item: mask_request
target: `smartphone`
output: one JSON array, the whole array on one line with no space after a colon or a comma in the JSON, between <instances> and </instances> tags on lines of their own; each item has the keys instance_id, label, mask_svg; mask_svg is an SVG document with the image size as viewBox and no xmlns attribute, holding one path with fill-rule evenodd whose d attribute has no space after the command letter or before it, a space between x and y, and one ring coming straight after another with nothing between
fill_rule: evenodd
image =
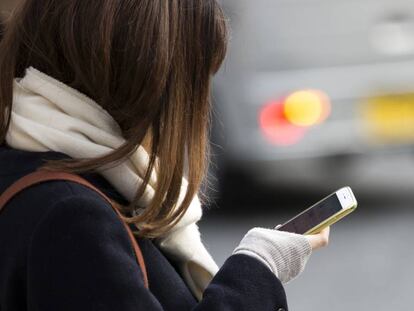
<instances>
[{"instance_id":1,"label":"smartphone","mask_svg":"<svg viewBox=\"0 0 414 311\"><path fill-rule=\"evenodd\" d=\"M353 193L350 187L344 187L335 192L318 202L277 228L277 230L301 234L316 234L320 232L325 228L335 223L347 215L355 210L357 206L357 202Z\"/></svg>"}]
</instances>

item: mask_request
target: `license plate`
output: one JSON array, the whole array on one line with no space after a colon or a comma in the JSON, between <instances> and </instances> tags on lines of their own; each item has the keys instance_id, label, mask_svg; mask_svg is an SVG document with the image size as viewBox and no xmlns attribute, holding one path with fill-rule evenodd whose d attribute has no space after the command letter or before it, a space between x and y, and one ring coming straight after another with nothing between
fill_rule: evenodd
<instances>
[{"instance_id":1,"label":"license plate","mask_svg":"<svg viewBox=\"0 0 414 311\"><path fill-rule=\"evenodd\" d=\"M397 144L414 142L414 93L407 94L389 95L371 98L362 105L361 114L365 130L369 137L382 143L393 143Z\"/></svg>"}]
</instances>

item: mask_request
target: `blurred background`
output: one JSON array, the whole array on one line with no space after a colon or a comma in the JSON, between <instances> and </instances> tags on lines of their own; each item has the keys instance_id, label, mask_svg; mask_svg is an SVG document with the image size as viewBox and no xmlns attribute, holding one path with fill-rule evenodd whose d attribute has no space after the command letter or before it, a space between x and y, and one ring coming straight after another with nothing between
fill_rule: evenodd
<instances>
[{"instance_id":1,"label":"blurred background","mask_svg":"<svg viewBox=\"0 0 414 311\"><path fill-rule=\"evenodd\" d=\"M346 185L351 186L359 202L358 210L332 227L330 246L312 256L304 273L286 286L291 311L322 310L413 310L414 297L412 285L414 254L410 241L414 234L412 202L414 198L414 2L406 0L349 0L345 1L311 0L222 0L232 28L229 54L221 71L214 81L214 119L212 133L212 162L207 190L211 200L201 225L205 241L218 262L222 264L246 232L253 226L272 227L283 222L327 195Z\"/></svg>"}]
</instances>

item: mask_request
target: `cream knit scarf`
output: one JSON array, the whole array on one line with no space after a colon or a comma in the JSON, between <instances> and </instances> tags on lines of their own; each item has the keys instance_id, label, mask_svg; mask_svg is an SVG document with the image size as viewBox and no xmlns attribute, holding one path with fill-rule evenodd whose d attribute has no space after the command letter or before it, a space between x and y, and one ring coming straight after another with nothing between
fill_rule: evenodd
<instances>
[{"instance_id":1,"label":"cream knit scarf","mask_svg":"<svg viewBox=\"0 0 414 311\"><path fill-rule=\"evenodd\" d=\"M61 152L75 158L92 158L107 154L122 145L124 141L119 126L111 116L94 101L68 86L33 68L28 68L25 75L22 79L16 79L14 85L14 94L11 123L6 140L11 147L23 150L40 152L45 151L52 151ZM181 273L187 284L197 298L201 299L202 293L216 272L218 268L201 241L200 234L196 223L202 216L200 201L196 195L182 220L169 232L164 236L156 240L157 245L169 258L177 263ZM143 148L139 147L137 151L127 160L117 166L99 172L127 199L131 201L142 181L144 171L148 164L149 156ZM153 187L157 177L153 174L144 196L140 203L146 207L153 197L154 191ZM180 199L183 200L188 183L184 178Z\"/></svg>"}]
</instances>

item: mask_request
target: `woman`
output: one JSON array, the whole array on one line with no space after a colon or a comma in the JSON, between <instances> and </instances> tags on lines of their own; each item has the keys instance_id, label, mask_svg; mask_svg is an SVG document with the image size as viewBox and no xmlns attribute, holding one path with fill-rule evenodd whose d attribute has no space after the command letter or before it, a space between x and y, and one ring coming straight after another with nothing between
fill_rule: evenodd
<instances>
[{"instance_id":1,"label":"woman","mask_svg":"<svg viewBox=\"0 0 414 311\"><path fill-rule=\"evenodd\" d=\"M17 180L41 168L79 174L117 204L124 220L134 227L146 267L145 274L136 260L128 232L107 201L95 191L70 181L53 181L36 185L23 191L7 203L0 216L0 310L288 310L283 285L301 273L312 250L327 245L329 230L314 236L304 236L259 228L250 230L220 270L202 244L196 223L201 217L201 204L197 194L206 168L207 135L210 108L209 99L211 79L220 67L226 52L226 21L216 0L25 0L6 23L0 47L0 108L2 115L0 160L0 191L4 191Z\"/></svg>"}]
</instances>

